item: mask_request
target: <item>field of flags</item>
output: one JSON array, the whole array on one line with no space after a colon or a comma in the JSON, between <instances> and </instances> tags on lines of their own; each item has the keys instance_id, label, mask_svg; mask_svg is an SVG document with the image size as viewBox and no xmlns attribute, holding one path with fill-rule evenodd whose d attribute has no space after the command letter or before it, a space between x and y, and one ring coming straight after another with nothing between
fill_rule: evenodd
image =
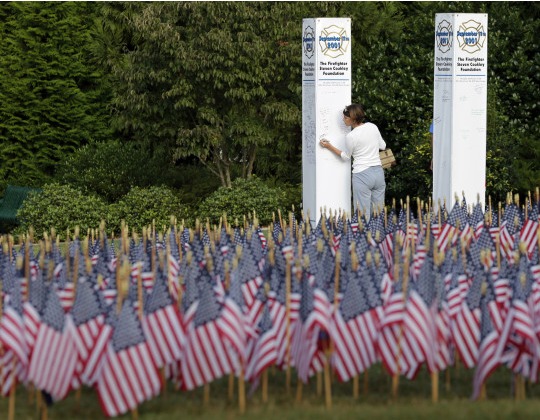
<instances>
[{"instance_id":1,"label":"field of flags","mask_svg":"<svg viewBox=\"0 0 540 420\"><path fill-rule=\"evenodd\" d=\"M104 225L82 237L79 232L67 232L69 240L61 244L54 230L37 241L30 232L16 244L11 236L1 237L0 266L2 301L0 316L0 391L3 397L13 398L17 384L38 390L49 400L59 404L69 393L86 386L96 390L104 415L112 417L135 411L140 403L159 396L168 380L182 392L208 386L224 375L239 381L239 398L245 398L245 386L266 388L269 367L297 375L300 385L324 371L326 401L331 400L330 374L342 382L353 381L377 363L393 378L393 392L397 394L400 378L414 379L423 366L433 375L433 393L437 393L437 374L459 363L474 371L471 398L482 399L487 378L501 366L514 372L517 384L537 383L540 367L540 205L538 190L533 199L529 196L522 205L514 196L496 208L456 200L451 209L441 205L437 210L419 201L414 207L407 201L398 212L395 206L368 218L323 210L315 227L305 217L297 221L292 212L286 218L278 217L265 234L254 217L232 225L223 217L219 226L198 224L191 229L173 221L159 233L154 225L137 234L124 225L118 238L108 238ZM515 389L524 397L524 385ZM240 402L241 411L245 410L245 400Z\"/></svg>"}]
</instances>

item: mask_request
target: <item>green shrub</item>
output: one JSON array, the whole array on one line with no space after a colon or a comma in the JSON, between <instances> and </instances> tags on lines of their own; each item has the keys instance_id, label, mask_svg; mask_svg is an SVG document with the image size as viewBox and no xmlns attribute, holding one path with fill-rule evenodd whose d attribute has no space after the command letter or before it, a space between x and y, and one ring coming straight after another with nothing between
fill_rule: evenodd
<instances>
[{"instance_id":1,"label":"green shrub","mask_svg":"<svg viewBox=\"0 0 540 420\"><path fill-rule=\"evenodd\" d=\"M61 185L57 183L43 185L41 193L31 192L17 213L20 224L14 233L18 234L24 232L33 227L38 238L53 227L62 238L67 229L73 230L76 226L80 227L82 233L86 233L87 229L98 228L101 220L107 220L107 205L101 198L84 193L80 190L67 185Z\"/></svg>"},{"instance_id":2,"label":"green shrub","mask_svg":"<svg viewBox=\"0 0 540 420\"><path fill-rule=\"evenodd\" d=\"M218 224L221 217L225 212L230 223L237 218L240 222L244 218L242 217L251 215L255 212L261 225L268 225L272 220L272 214L277 212L278 209L285 210L287 203L287 196L284 191L279 188L271 187L253 175L250 179L237 178L232 184L232 188L221 187L205 199L199 207L198 214L202 221L209 217L211 224Z\"/></svg>"},{"instance_id":3,"label":"green shrub","mask_svg":"<svg viewBox=\"0 0 540 420\"><path fill-rule=\"evenodd\" d=\"M119 231L123 219L130 229L134 229L138 232L142 232L143 227L150 226L155 219L156 227L159 231L164 226L168 227L170 224L170 216L175 216L180 223L183 218L188 223L189 212L187 207L183 205L181 199L172 189L162 186L153 186L148 188L134 187L123 197L116 203L110 205L111 221L112 226L118 227L116 231Z\"/></svg>"},{"instance_id":4,"label":"green shrub","mask_svg":"<svg viewBox=\"0 0 540 420\"><path fill-rule=\"evenodd\" d=\"M113 140L106 142L97 142L84 146L68 157L61 163L57 172L57 177L61 183L71 185L82 190L94 193L104 198L109 202L116 201L129 192L133 186L145 187L162 183L167 178L168 166L164 156L153 156L147 148L137 143L123 143L117 140Z\"/></svg>"}]
</instances>

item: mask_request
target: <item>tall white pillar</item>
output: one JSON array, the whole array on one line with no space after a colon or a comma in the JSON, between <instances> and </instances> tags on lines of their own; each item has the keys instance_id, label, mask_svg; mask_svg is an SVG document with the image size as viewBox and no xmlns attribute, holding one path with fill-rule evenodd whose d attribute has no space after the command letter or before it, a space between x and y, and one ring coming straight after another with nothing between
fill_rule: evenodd
<instances>
[{"instance_id":1,"label":"tall white pillar","mask_svg":"<svg viewBox=\"0 0 540 420\"><path fill-rule=\"evenodd\" d=\"M461 201L463 192L468 203L476 203L478 195L481 203L485 203L486 178L487 72L487 39L487 14L458 14L436 14L435 23L434 99L433 121L434 125L433 158L433 202L436 207L439 201L450 209L453 205L456 193Z\"/></svg>"},{"instance_id":2,"label":"tall white pillar","mask_svg":"<svg viewBox=\"0 0 540 420\"><path fill-rule=\"evenodd\" d=\"M350 215L351 205L351 164L319 146L319 139L326 138L342 150L345 144L345 136L350 130L343 124L342 111L351 101L351 22L349 18L312 18L303 20L302 65L303 72L302 81L302 133L303 212L310 215L312 222L318 222L321 208L336 211L340 209Z\"/></svg>"}]
</instances>

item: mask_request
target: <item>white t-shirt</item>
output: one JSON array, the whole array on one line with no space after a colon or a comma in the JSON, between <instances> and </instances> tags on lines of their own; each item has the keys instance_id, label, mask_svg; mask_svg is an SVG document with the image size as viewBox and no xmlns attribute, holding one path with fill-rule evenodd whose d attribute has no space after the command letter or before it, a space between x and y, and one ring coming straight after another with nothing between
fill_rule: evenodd
<instances>
[{"instance_id":1,"label":"white t-shirt","mask_svg":"<svg viewBox=\"0 0 540 420\"><path fill-rule=\"evenodd\" d=\"M341 154L342 159L353 159L352 172L355 173L361 172L370 167L382 165L379 155L379 150L385 150L386 144L381 135L377 126L373 123L367 122L355 128L347 135L345 140L346 148Z\"/></svg>"}]
</instances>

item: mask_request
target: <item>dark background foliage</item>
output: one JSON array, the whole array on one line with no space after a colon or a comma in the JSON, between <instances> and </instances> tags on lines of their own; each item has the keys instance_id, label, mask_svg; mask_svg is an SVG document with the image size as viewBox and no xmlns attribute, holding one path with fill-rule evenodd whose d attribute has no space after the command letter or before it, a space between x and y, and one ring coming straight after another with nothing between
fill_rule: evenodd
<instances>
[{"instance_id":1,"label":"dark background foliage","mask_svg":"<svg viewBox=\"0 0 540 420\"><path fill-rule=\"evenodd\" d=\"M353 101L365 104L369 119L377 124L400 164L387 172L387 204L409 196L427 199L431 194L429 127L433 105L433 26L436 12L488 13L489 40L487 193L495 200L503 200L510 190L524 194L540 185L540 138L539 107L540 89L539 26L540 4L536 2L38 2L0 2L0 191L9 183L39 187L53 183L64 185L114 206L135 188L167 187L178 197L183 208L212 215L208 200L228 196L217 187L232 188L236 178L249 179L256 174L260 193L285 193L287 205L301 205L301 19L325 15L352 18Z\"/></svg>"}]
</instances>

